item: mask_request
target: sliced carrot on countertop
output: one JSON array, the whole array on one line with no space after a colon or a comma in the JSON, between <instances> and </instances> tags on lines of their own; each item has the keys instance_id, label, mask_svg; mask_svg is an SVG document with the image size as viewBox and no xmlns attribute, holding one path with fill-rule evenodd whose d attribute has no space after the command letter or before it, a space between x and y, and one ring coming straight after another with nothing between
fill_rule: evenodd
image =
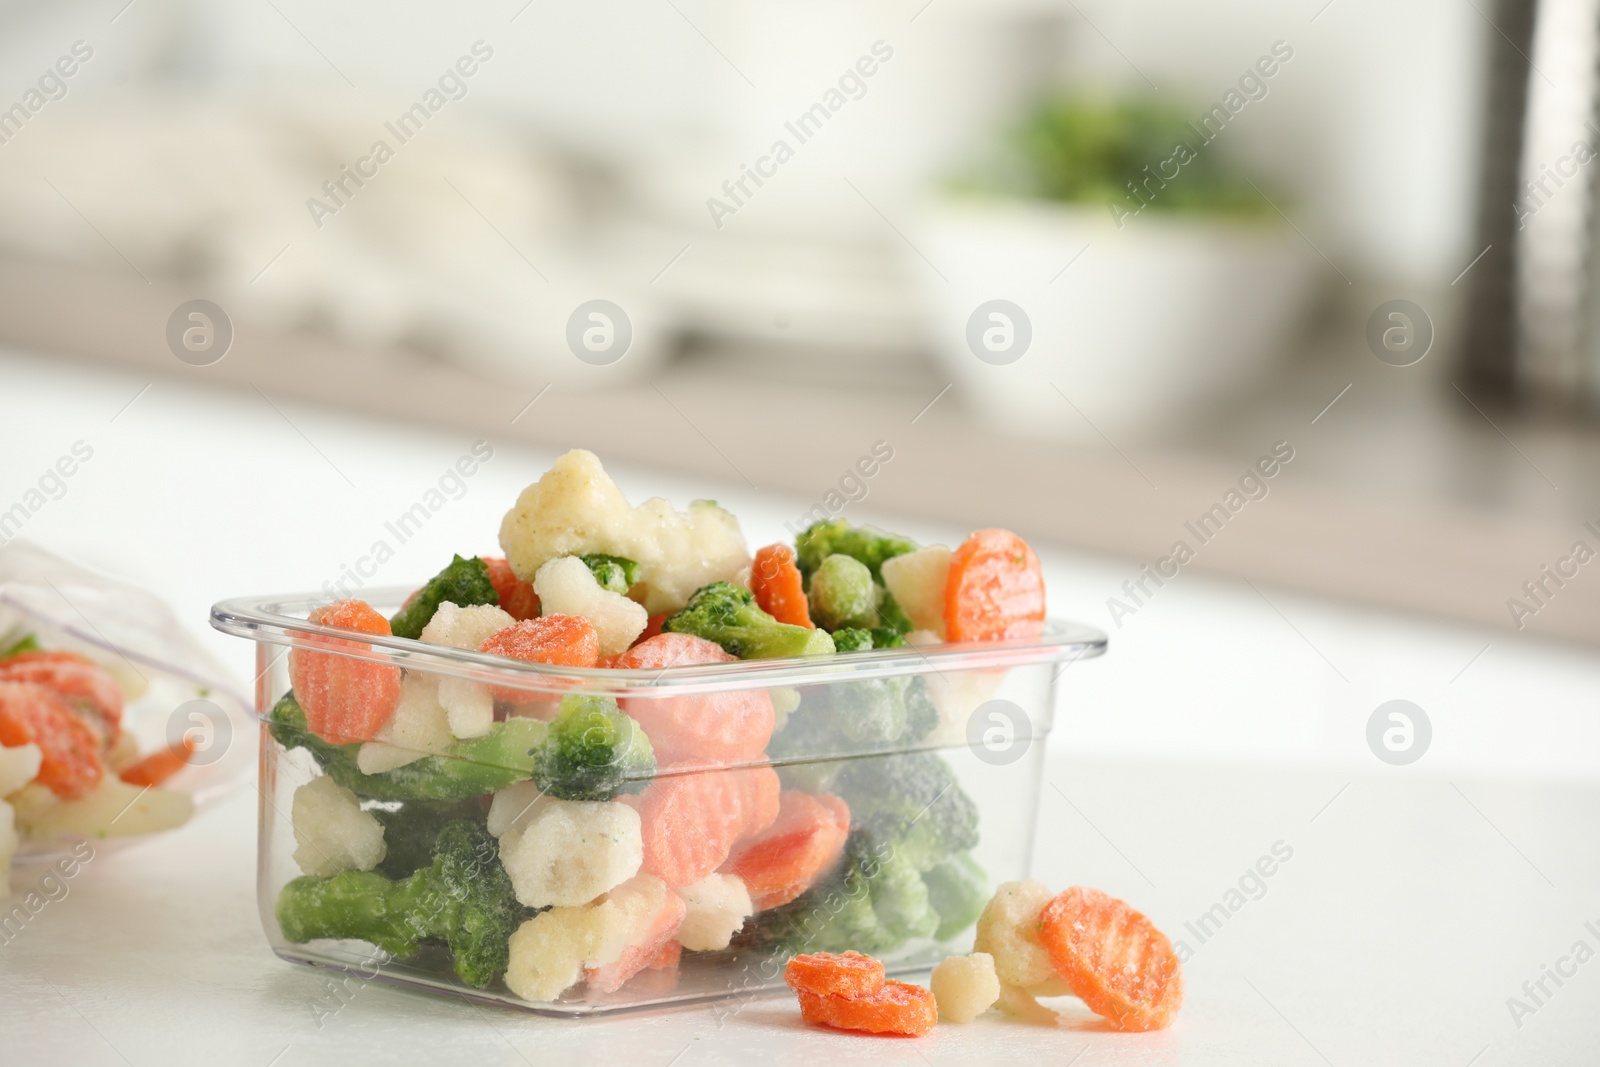
<instances>
[{"instance_id":1,"label":"sliced carrot on countertop","mask_svg":"<svg viewBox=\"0 0 1600 1067\"><path fill-rule=\"evenodd\" d=\"M851 951L836 954L823 952L798 955L790 959L785 968L784 980L791 989L817 994L848 997L869 995L882 987L886 979L885 967L882 962L870 956Z\"/></svg>"},{"instance_id":2,"label":"sliced carrot on countertop","mask_svg":"<svg viewBox=\"0 0 1600 1067\"><path fill-rule=\"evenodd\" d=\"M1056 896L1040 911L1039 940L1045 946L1056 969L1075 995L1119 1030L1145 1031L1167 1027L1181 1005L1183 987L1180 963L1168 938L1143 915L1124 902L1096 889L1073 887Z\"/></svg>"},{"instance_id":3,"label":"sliced carrot on countertop","mask_svg":"<svg viewBox=\"0 0 1600 1067\"><path fill-rule=\"evenodd\" d=\"M906 1036L923 1036L937 1025L937 1006L933 994L922 987L889 979L874 992L860 996L848 997L797 991L802 1017L805 1021L846 1030Z\"/></svg>"}]
</instances>

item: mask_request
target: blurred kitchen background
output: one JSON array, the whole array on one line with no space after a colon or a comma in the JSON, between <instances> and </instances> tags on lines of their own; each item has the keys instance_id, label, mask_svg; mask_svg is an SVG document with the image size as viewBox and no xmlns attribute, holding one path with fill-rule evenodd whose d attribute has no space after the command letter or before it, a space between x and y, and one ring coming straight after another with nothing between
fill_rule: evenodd
<instances>
[{"instance_id":1,"label":"blurred kitchen background","mask_svg":"<svg viewBox=\"0 0 1600 1067\"><path fill-rule=\"evenodd\" d=\"M1100 560L1115 574L1073 614L1115 632L1108 601L1283 441L1294 457L1196 558L1191 572L1478 628L1600 644L1600 566L1553 584L1543 577L1582 540L1599 550L1600 442L1592 417L1600 366L1592 330L1597 7L1593 2L1268 0L821 0L792 6L719 0L537 0L319 5L297 0L9 0L0 7L0 214L0 405L24 403L39 360L113 370L195 404L219 390L326 448L300 411L347 409L397 425L549 451L576 445L692 483L823 504L858 457L885 440L895 455L844 513L963 527L998 524ZM37 465L12 452L0 507L24 493Z\"/></svg>"}]
</instances>

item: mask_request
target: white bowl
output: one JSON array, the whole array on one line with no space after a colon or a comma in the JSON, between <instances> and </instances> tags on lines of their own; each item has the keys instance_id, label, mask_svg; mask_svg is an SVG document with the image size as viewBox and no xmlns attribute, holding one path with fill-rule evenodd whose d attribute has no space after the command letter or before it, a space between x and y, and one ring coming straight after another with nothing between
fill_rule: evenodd
<instances>
[{"instance_id":1,"label":"white bowl","mask_svg":"<svg viewBox=\"0 0 1600 1067\"><path fill-rule=\"evenodd\" d=\"M937 355L964 400L987 420L1011 432L1040 437L1097 440L1101 433L1117 439L1154 433L1257 377L1288 349L1312 291L1316 256L1292 230L1269 223L1160 215L1150 210L1119 228L1104 208L1009 201L944 201L927 208L909 236L919 254L907 253L923 297ZM1020 306L1031 328L1031 340L1020 356L1001 350L980 358L969 341L969 322L980 305L999 298Z\"/></svg>"}]
</instances>

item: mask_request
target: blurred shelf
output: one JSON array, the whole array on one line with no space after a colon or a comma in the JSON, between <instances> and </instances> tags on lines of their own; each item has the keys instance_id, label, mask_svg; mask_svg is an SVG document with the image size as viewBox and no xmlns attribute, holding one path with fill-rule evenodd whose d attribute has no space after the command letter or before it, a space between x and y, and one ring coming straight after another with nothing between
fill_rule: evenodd
<instances>
[{"instance_id":1,"label":"blurred shelf","mask_svg":"<svg viewBox=\"0 0 1600 1067\"><path fill-rule=\"evenodd\" d=\"M773 361L706 352L676 360L649 381L591 393L554 388L523 414L540 385L499 382L415 352L360 350L310 336L263 337L242 328L228 357L210 368L188 368L165 349L165 317L190 291L32 265L0 264L0 342L97 360L144 372L267 392L556 447L586 447L620 460L821 499L876 441L889 441L895 458L869 485L870 510L961 524L980 519L1046 541L1128 560L1129 577L1169 553L1190 522L1218 502L1278 439L1292 443L1297 457L1270 484L1270 494L1240 511L1185 570L1505 630L1513 626L1506 602L1583 537L1600 547L1582 523L1600 519L1600 440L1593 432L1516 424L1476 411L1442 379L1398 388L1374 360L1336 352L1289 368L1265 391L1153 441L1119 448L1018 440L981 425L930 366L908 364L856 374L849 362L780 374ZM1600 646L1600 579L1583 571L1526 624L1530 633Z\"/></svg>"}]
</instances>

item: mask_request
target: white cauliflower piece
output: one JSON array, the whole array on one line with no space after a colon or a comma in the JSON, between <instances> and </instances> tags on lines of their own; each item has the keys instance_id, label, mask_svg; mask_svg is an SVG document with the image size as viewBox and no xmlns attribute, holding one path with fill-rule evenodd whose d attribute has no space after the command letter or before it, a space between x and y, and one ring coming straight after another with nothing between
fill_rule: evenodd
<instances>
[{"instance_id":1,"label":"white cauliflower piece","mask_svg":"<svg viewBox=\"0 0 1600 1067\"><path fill-rule=\"evenodd\" d=\"M562 993L580 980L584 967L592 955L600 922L599 907L593 903L575 907L555 907L523 922L509 940L510 957L504 980L513 993L526 1000L546 1002L556 1000Z\"/></svg>"},{"instance_id":2,"label":"white cauliflower piece","mask_svg":"<svg viewBox=\"0 0 1600 1067\"><path fill-rule=\"evenodd\" d=\"M501 838L500 860L511 879L517 900L528 907L573 906L589 902L637 874L643 861L641 822L638 813L627 805L611 802L566 801L549 798L537 805L521 831Z\"/></svg>"},{"instance_id":3,"label":"white cauliflower piece","mask_svg":"<svg viewBox=\"0 0 1600 1067\"><path fill-rule=\"evenodd\" d=\"M525 780L513 784L494 794L487 817L487 828L490 834L499 838L513 831L521 832L533 817L536 807L544 798L543 790L532 780Z\"/></svg>"},{"instance_id":4,"label":"white cauliflower piece","mask_svg":"<svg viewBox=\"0 0 1600 1067\"><path fill-rule=\"evenodd\" d=\"M952 550L940 545L932 545L885 560L882 566L882 575L885 587L904 611L917 629L931 631L943 638L945 631L945 593Z\"/></svg>"},{"instance_id":5,"label":"white cauliflower piece","mask_svg":"<svg viewBox=\"0 0 1600 1067\"><path fill-rule=\"evenodd\" d=\"M1005 882L999 886L977 921L973 949L991 955L999 980L1007 985L1027 988L1062 982L1047 952L1037 939L1039 916L1044 907L1055 894L1036 880ZM1036 990L1037 995L1055 995L1045 990Z\"/></svg>"},{"instance_id":6,"label":"white cauliflower piece","mask_svg":"<svg viewBox=\"0 0 1600 1067\"><path fill-rule=\"evenodd\" d=\"M292 857L305 874L327 877L345 870L371 870L384 858L386 851L383 827L371 813L362 810L358 799L352 791L339 785L330 777L323 774L296 789L291 806L291 820L297 847Z\"/></svg>"},{"instance_id":7,"label":"white cauliflower piece","mask_svg":"<svg viewBox=\"0 0 1600 1067\"><path fill-rule=\"evenodd\" d=\"M38 745L30 744L0 748L0 798L12 794L37 776L42 761L42 751Z\"/></svg>"},{"instance_id":8,"label":"white cauliflower piece","mask_svg":"<svg viewBox=\"0 0 1600 1067\"><path fill-rule=\"evenodd\" d=\"M678 890L686 905L685 916L677 937L684 949L695 951L721 950L727 948L733 935L743 927L745 921L755 910L744 881L735 875L714 874Z\"/></svg>"},{"instance_id":9,"label":"white cauliflower piece","mask_svg":"<svg viewBox=\"0 0 1600 1067\"><path fill-rule=\"evenodd\" d=\"M983 952L975 952L968 956L949 956L933 969L929 987L936 999L940 1022L969 1023L995 1004L1001 993L1001 984L996 974L993 956Z\"/></svg>"},{"instance_id":10,"label":"white cauliflower piece","mask_svg":"<svg viewBox=\"0 0 1600 1067\"><path fill-rule=\"evenodd\" d=\"M557 906L524 922L510 938L510 960L504 981L517 996L534 1001L553 1001L582 978L586 969L601 968L593 976L602 988L614 989L632 970L624 955L672 934L671 926L683 912L665 883L653 876L641 875L618 885L601 900L578 906Z\"/></svg>"},{"instance_id":11,"label":"white cauliflower piece","mask_svg":"<svg viewBox=\"0 0 1600 1067\"><path fill-rule=\"evenodd\" d=\"M516 620L497 605L474 605L463 607L449 601L442 601L419 637L423 642L467 650L476 651L489 636L514 624Z\"/></svg>"},{"instance_id":12,"label":"white cauliflower piece","mask_svg":"<svg viewBox=\"0 0 1600 1067\"><path fill-rule=\"evenodd\" d=\"M413 754L412 759L419 759L426 755L443 753L453 741L447 712L439 702L438 679L433 676L408 671L402 684L400 699L388 723L378 733L375 739L396 748L410 750Z\"/></svg>"},{"instance_id":13,"label":"white cauliflower piece","mask_svg":"<svg viewBox=\"0 0 1600 1067\"><path fill-rule=\"evenodd\" d=\"M565 556L550 560L540 567L533 580L535 591L540 598L541 614L559 614L585 617L596 629L602 656L617 655L628 648L648 624L649 614L643 606L623 595L601 587L588 566L577 556Z\"/></svg>"},{"instance_id":14,"label":"white cauliflower piece","mask_svg":"<svg viewBox=\"0 0 1600 1067\"><path fill-rule=\"evenodd\" d=\"M445 711L449 730L457 738L475 738L488 733L494 724L494 700L490 689L484 684L469 680L442 676L438 681L438 701Z\"/></svg>"},{"instance_id":15,"label":"white cauliflower piece","mask_svg":"<svg viewBox=\"0 0 1600 1067\"><path fill-rule=\"evenodd\" d=\"M427 753L399 747L379 741L369 741L361 744L357 752L357 767L362 773L372 775L385 773L425 757Z\"/></svg>"},{"instance_id":16,"label":"white cauliflower piece","mask_svg":"<svg viewBox=\"0 0 1600 1067\"><path fill-rule=\"evenodd\" d=\"M194 810L193 796L180 790L136 786L107 775L87 795L71 800L62 800L40 783L33 781L7 798L15 811L15 824L24 837L44 838L67 835L101 838L145 835L174 828L188 821Z\"/></svg>"},{"instance_id":17,"label":"white cauliflower piece","mask_svg":"<svg viewBox=\"0 0 1600 1067\"><path fill-rule=\"evenodd\" d=\"M19 838L15 825L15 813L13 807L4 800L0 800L0 901L10 896L10 869L12 860L19 845Z\"/></svg>"},{"instance_id":18,"label":"white cauliflower piece","mask_svg":"<svg viewBox=\"0 0 1600 1067\"><path fill-rule=\"evenodd\" d=\"M632 508L593 453L577 449L562 455L538 482L525 488L502 522L499 541L516 575L530 581L547 561L562 556L602 552L638 561L647 591L645 607L650 615L679 610L697 588L718 580L734 580L750 565L750 556L735 517L710 501L693 501L686 512L676 512L668 501L656 497Z\"/></svg>"}]
</instances>

